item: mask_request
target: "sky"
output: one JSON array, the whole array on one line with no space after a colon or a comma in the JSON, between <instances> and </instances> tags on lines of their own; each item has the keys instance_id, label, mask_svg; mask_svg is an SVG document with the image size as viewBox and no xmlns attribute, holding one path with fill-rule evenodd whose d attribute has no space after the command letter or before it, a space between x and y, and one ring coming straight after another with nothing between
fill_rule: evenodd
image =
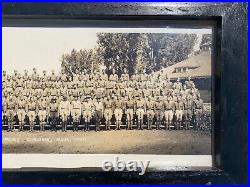
<instances>
[{"instance_id":1,"label":"sky","mask_svg":"<svg viewBox=\"0 0 250 187\"><path fill-rule=\"evenodd\" d=\"M96 44L97 40L96 34L100 32L113 33L185 33L189 34L194 33L201 36L203 34L212 34L212 29L191 29L161 28L75 28L77 27L69 28L56 28L34 27L2 27L2 34L3 38L2 43L2 69L5 70L9 73L13 73L14 70L23 73L26 68L30 73L35 66L39 73L46 69L48 73L54 70L59 73L60 69L60 58L63 53L70 53L73 48L79 50L84 48L89 49L93 48Z\"/></svg>"}]
</instances>

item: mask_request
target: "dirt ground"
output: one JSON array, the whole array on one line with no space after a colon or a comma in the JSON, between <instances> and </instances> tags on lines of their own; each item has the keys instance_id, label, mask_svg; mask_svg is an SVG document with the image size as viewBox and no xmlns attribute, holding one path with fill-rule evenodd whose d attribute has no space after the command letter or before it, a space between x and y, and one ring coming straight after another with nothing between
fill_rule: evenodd
<instances>
[{"instance_id":1,"label":"dirt ground","mask_svg":"<svg viewBox=\"0 0 250 187\"><path fill-rule=\"evenodd\" d=\"M146 130L122 130L118 131L107 131L93 132L95 131L87 132L74 132L70 131L66 132L52 132L48 131L44 132L10 132L2 131L2 145L3 153L56 153L73 154L78 153L85 154L83 153L102 154L185 154L211 154L211 137L210 133L190 130L180 130L178 131L174 130L170 131L158 130L154 130L150 131Z\"/></svg>"}]
</instances>

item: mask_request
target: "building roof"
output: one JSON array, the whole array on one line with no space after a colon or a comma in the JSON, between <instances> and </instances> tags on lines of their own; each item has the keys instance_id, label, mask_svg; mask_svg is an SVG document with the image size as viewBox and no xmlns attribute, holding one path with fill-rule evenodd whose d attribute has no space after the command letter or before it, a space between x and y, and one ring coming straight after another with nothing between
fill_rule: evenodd
<instances>
[{"instance_id":1,"label":"building roof","mask_svg":"<svg viewBox=\"0 0 250 187\"><path fill-rule=\"evenodd\" d=\"M211 76L211 55L210 51L202 51L202 52L196 55L194 55L183 61L163 69L164 74L168 74L166 75L170 78L186 78L190 76L193 77L206 77ZM188 69L188 71L182 72L176 72L175 70L179 68L184 68L182 67L187 67Z\"/></svg>"}]
</instances>

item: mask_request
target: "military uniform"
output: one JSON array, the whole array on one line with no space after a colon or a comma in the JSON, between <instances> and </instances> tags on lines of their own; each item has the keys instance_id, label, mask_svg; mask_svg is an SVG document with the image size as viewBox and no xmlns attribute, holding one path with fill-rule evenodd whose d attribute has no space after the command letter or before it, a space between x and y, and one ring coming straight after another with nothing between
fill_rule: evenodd
<instances>
[{"instance_id":1,"label":"military uniform","mask_svg":"<svg viewBox=\"0 0 250 187\"><path fill-rule=\"evenodd\" d=\"M195 114L197 125L196 129L197 127L198 129L201 125L201 120L203 119L201 119L203 112L203 100L199 98L194 101L195 109Z\"/></svg>"},{"instance_id":2,"label":"military uniform","mask_svg":"<svg viewBox=\"0 0 250 187\"><path fill-rule=\"evenodd\" d=\"M112 101L110 100L106 100L104 103L104 117L106 121L106 130L110 130L110 126L111 120L113 114L112 109Z\"/></svg>"},{"instance_id":3,"label":"military uniform","mask_svg":"<svg viewBox=\"0 0 250 187\"><path fill-rule=\"evenodd\" d=\"M121 125L122 116L123 112L122 109L122 105L121 100L118 99L113 102L113 106L112 106L116 120L116 130L119 130Z\"/></svg>"},{"instance_id":4,"label":"military uniform","mask_svg":"<svg viewBox=\"0 0 250 187\"><path fill-rule=\"evenodd\" d=\"M164 110L164 105L162 101L161 101L158 97L157 102L155 102L155 113L157 121L157 123L156 128L159 129L161 125L162 120L164 113L163 108Z\"/></svg>"},{"instance_id":5,"label":"military uniform","mask_svg":"<svg viewBox=\"0 0 250 187\"><path fill-rule=\"evenodd\" d=\"M13 131L14 127L14 123L15 107L16 105L13 99L9 99L7 102L7 106L6 109L7 107L6 113L8 120L8 131Z\"/></svg>"},{"instance_id":6,"label":"military uniform","mask_svg":"<svg viewBox=\"0 0 250 187\"><path fill-rule=\"evenodd\" d=\"M127 129L132 129L133 119L136 107L135 109L135 102L133 100L129 99L126 104L127 105L126 112L127 119L128 123L128 125Z\"/></svg>"},{"instance_id":7,"label":"military uniform","mask_svg":"<svg viewBox=\"0 0 250 187\"><path fill-rule=\"evenodd\" d=\"M104 111L104 107L103 103L99 100L95 102L94 103L95 112L96 124L97 122L96 127L96 131L99 131L100 130L101 120L103 116Z\"/></svg>"},{"instance_id":8,"label":"military uniform","mask_svg":"<svg viewBox=\"0 0 250 187\"><path fill-rule=\"evenodd\" d=\"M59 79L58 78L54 71L52 69L52 74L50 75L49 79L51 82L55 82Z\"/></svg>"},{"instance_id":9,"label":"military uniform","mask_svg":"<svg viewBox=\"0 0 250 187\"><path fill-rule=\"evenodd\" d=\"M189 80L185 82L186 87L187 89L191 89L193 87L194 83L192 80Z\"/></svg>"},{"instance_id":10,"label":"military uniform","mask_svg":"<svg viewBox=\"0 0 250 187\"><path fill-rule=\"evenodd\" d=\"M55 99L52 99L50 104L49 107L48 112L49 110L49 120L51 127L51 131L57 131L56 126L58 122L58 104Z\"/></svg>"},{"instance_id":11,"label":"military uniform","mask_svg":"<svg viewBox=\"0 0 250 187\"><path fill-rule=\"evenodd\" d=\"M27 101L22 98L17 104L18 104L17 117L18 115L19 125L19 131L23 131L24 125L24 120L27 113Z\"/></svg>"},{"instance_id":12,"label":"military uniform","mask_svg":"<svg viewBox=\"0 0 250 187\"><path fill-rule=\"evenodd\" d=\"M37 115L37 102L36 104L35 100L32 99L27 105L28 105L28 114L30 125L30 131L32 132L34 129L35 120Z\"/></svg>"},{"instance_id":13,"label":"military uniform","mask_svg":"<svg viewBox=\"0 0 250 187\"><path fill-rule=\"evenodd\" d=\"M64 98L64 100L60 102L59 107L59 113L62 120L62 131L67 131L67 120L70 114L71 110L71 105L69 101ZM64 97L66 97L65 95Z\"/></svg>"},{"instance_id":14,"label":"military uniform","mask_svg":"<svg viewBox=\"0 0 250 187\"><path fill-rule=\"evenodd\" d=\"M177 124L177 129L180 129L183 116L184 108L184 103L178 98L176 102L175 103L175 110L176 108L175 113Z\"/></svg>"},{"instance_id":15,"label":"military uniform","mask_svg":"<svg viewBox=\"0 0 250 187\"><path fill-rule=\"evenodd\" d=\"M152 128L153 119L155 114L154 112L155 110L155 102L153 100L149 100L147 101L146 102L147 115L148 121L148 129L151 130Z\"/></svg>"},{"instance_id":16,"label":"military uniform","mask_svg":"<svg viewBox=\"0 0 250 187\"><path fill-rule=\"evenodd\" d=\"M138 100L136 103L136 114L137 116L139 121L137 122L139 122L138 125L138 129L142 129L143 121L144 116L146 108L146 104L145 101L142 100Z\"/></svg>"},{"instance_id":17,"label":"military uniform","mask_svg":"<svg viewBox=\"0 0 250 187\"><path fill-rule=\"evenodd\" d=\"M166 128L169 128L171 123L172 123L173 118L174 114L175 107L174 102L170 99L172 98L168 98L164 103L164 108L165 112L164 113L166 124Z\"/></svg>"},{"instance_id":18,"label":"military uniform","mask_svg":"<svg viewBox=\"0 0 250 187\"><path fill-rule=\"evenodd\" d=\"M73 130L78 130L78 125L80 121L81 111L82 111L81 104L81 103L78 99L77 101L77 97L75 97L75 101L74 99L71 104L72 110L71 115L72 113L73 121L73 128L74 126Z\"/></svg>"},{"instance_id":19,"label":"military uniform","mask_svg":"<svg viewBox=\"0 0 250 187\"><path fill-rule=\"evenodd\" d=\"M178 81L179 82L175 82L173 86L174 88L174 89L178 90L182 90L182 83Z\"/></svg>"},{"instance_id":20,"label":"military uniform","mask_svg":"<svg viewBox=\"0 0 250 187\"><path fill-rule=\"evenodd\" d=\"M109 81L116 82L118 82L118 75L116 74L111 74L109 78Z\"/></svg>"},{"instance_id":21,"label":"military uniform","mask_svg":"<svg viewBox=\"0 0 250 187\"><path fill-rule=\"evenodd\" d=\"M83 109L84 109L83 113L85 121L86 129L84 130L89 130L89 126L90 122L92 116L93 104L91 100L91 99L88 100L83 103Z\"/></svg>"},{"instance_id":22,"label":"military uniform","mask_svg":"<svg viewBox=\"0 0 250 187\"><path fill-rule=\"evenodd\" d=\"M41 97L41 98L38 103L38 114L40 122L40 130L43 131L45 130L45 125L47 121L46 122L47 114L48 104L44 97Z\"/></svg>"},{"instance_id":23,"label":"military uniform","mask_svg":"<svg viewBox=\"0 0 250 187\"><path fill-rule=\"evenodd\" d=\"M3 71L2 78L2 82L6 82L7 80L7 75L6 71Z\"/></svg>"},{"instance_id":24,"label":"military uniform","mask_svg":"<svg viewBox=\"0 0 250 187\"><path fill-rule=\"evenodd\" d=\"M129 74L125 73L123 74L121 74L121 79L120 77L121 82L125 82L129 81Z\"/></svg>"}]
</instances>

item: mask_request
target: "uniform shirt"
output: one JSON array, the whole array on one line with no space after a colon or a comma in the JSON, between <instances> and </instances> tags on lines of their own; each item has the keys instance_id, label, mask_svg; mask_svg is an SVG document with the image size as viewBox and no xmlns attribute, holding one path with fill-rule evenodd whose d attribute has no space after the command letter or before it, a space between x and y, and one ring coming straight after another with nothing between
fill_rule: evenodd
<instances>
[{"instance_id":1,"label":"uniform shirt","mask_svg":"<svg viewBox=\"0 0 250 187\"><path fill-rule=\"evenodd\" d=\"M26 105L27 107L27 102L25 100L21 100L17 103L18 105L18 109L26 109L27 111Z\"/></svg>"},{"instance_id":2,"label":"uniform shirt","mask_svg":"<svg viewBox=\"0 0 250 187\"><path fill-rule=\"evenodd\" d=\"M116 109L121 109L122 108L122 104L120 100L114 100L112 103L112 110L114 111Z\"/></svg>"},{"instance_id":3,"label":"uniform shirt","mask_svg":"<svg viewBox=\"0 0 250 187\"><path fill-rule=\"evenodd\" d=\"M92 110L92 108L93 106L91 101L87 101L89 102L84 102L83 105L83 109L86 110Z\"/></svg>"},{"instance_id":4,"label":"uniform shirt","mask_svg":"<svg viewBox=\"0 0 250 187\"><path fill-rule=\"evenodd\" d=\"M80 79L85 82L89 81L90 78L88 74L84 75L86 74L82 74L81 76L80 74Z\"/></svg>"},{"instance_id":5,"label":"uniform shirt","mask_svg":"<svg viewBox=\"0 0 250 187\"><path fill-rule=\"evenodd\" d=\"M6 82L6 88L12 88L13 86L13 82L9 80L9 81Z\"/></svg>"},{"instance_id":6,"label":"uniform shirt","mask_svg":"<svg viewBox=\"0 0 250 187\"><path fill-rule=\"evenodd\" d=\"M16 108L16 104L14 100L8 100L7 103L7 109L10 110L15 110Z\"/></svg>"},{"instance_id":7,"label":"uniform shirt","mask_svg":"<svg viewBox=\"0 0 250 187\"><path fill-rule=\"evenodd\" d=\"M184 103L181 101L177 101L175 104L176 111L177 110L184 110Z\"/></svg>"},{"instance_id":8,"label":"uniform shirt","mask_svg":"<svg viewBox=\"0 0 250 187\"><path fill-rule=\"evenodd\" d=\"M148 76L145 74L141 74L140 77L140 81L144 82L148 80Z\"/></svg>"},{"instance_id":9,"label":"uniform shirt","mask_svg":"<svg viewBox=\"0 0 250 187\"><path fill-rule=\"evenodd\" d=\"M43 74L40 78L41 81L43 82L47 82L48 80L48 76L45 74Z\"/></svg>"},{"instance_id":10,"label":"uniform shirt","mask_svg":"<svg viewBox=\"0 0 250 187\"><path fill-rule=\"evenodd\" d=\"M171 101L165 101L164 104L164 109L167 110L174 110L175 104L174 106L174 102L170 100Z\"/></svg>"},{"instance_id":11,"label":"uniform shirt","mask_svg":"<svg viewBox=\"0 0 250 187\"><path fill-rule=\"evenodd\" d=\"M2 92L3 98L4 98L8 97L8 93L6 89L3 89ZM3 102L3 101L2 100L2 102Z\"/></svg>"},{"instance_id":12,"label":"uniform shirt","mask_svg":"<svg viewBox=\"0 0 250 187\"><path fill-rule=\"evenodd\" d=\"M146 108L150 110L155 110L155 102L151 100L150 101L146 101Z\"/></svg>"},{"instance_id":13,"label":"uniform shirt","mask_svg":"<svg viewBox=\"0 0 250 187\"><path fill-rule=\"evenodd\" d=\"M127 109L134 109L135 111L135 106L136 106L134 101L132 100L128 100L127 103Z\"/></svg>"},{"instance_id":14,"label":"uniform shirt","mask_svg":"<svg viewBox=\"0 0 250 187\"><path fill-rule=\"evenodd\" d=\"M58 78L57 75L53 74L51 74L49 79L51 80L49 81L56 82Z\"/></svg>"},{"instance_id":15,"label":"uniform shirt","mask_svg":"<svg viewBox=\"0 0 250 187\"><path fill-rule=\"evenodd\" d=\"M185 110L193 110L195 106L194 105L194 101L191 99L189 99L184 102L184 106Z\"/></svg>"},{"instance_id":16,"label":"uniform shirt","mask_svg":"<svg viewBox=\"0 0 250 187\"><path fill-rule=\"evenodd\" d=\"M7 80L7 74L6 74L2 76L2 82L6 82Z\"/></svg>"},{"instance_id":17,"label":"uniform shirt","mask_svg":"<svg viewBox=\"0 0 250 187\"><path fill-rule=\"evenodd\" d=\"M127 81L129 81L129 74L122 74L120 79L122 82Z\"/></svg>"},{"instance_id":18,"label":"uniform shirt","mask_svg":"<svg viewBox=\"0 0 250 187\"><path fill-rule=\"evenodd\" d=\"M81 110L81 102L79 100L75 101L75 100L71 102L71 105L72 109L77 109Z\"/></svg>"},{"instance_id":19,"label":"uniform shirt","mask_svg":"<svg viewBox=\"0 0 250 187\"><path fill-rule=\"evenodd\" d=\"M46 100L42 100L41 102L41 99L38 103L38 109L41 110L47 110L47 108L48 104Z\"/></svg>"},{"instance_id":20,"label":"uniform shirt","mask_svg":"<svg viewBox=\"0 0 250 187\"><path fill-rule=\"evenodd\" d=\"M117 82L118 80L118 75L116 74L111 74L109 78L110 82L111 81Z\"/></svg>"},{"instance_id":21,"label":"uniform shirt","mask_svg":"<svg viewBox=\"0 0 250 187\"><path fill-rule=\"evenodd\" d=\"M145 101L142 100L138 100L136 103L136 108L139 109L145 109Z\"/></svg>"},{"instance_id":22,"label":"uniform shirt","mask_svg":"<svg viewBox=\"0 0 250 187\"><path fill-rule=\"evenodd\" d=\"M28 110L31 111L36 111L37 107L37 106L36 102L29 102L28 105Z\"/></svg>"},{"instance_id":23,"label":"uniform shirt","mask_svg":"<svg viewBox=\"0 0 250 187\"><path fill-rule=\"evenodd\" d=\"M12 77L12 81L15 82L18 78L18 74L14 74Z\"/></svg>"},{"instance_id":24,"label":"uniform shirt","mask_svg":"<svg viewBox=\"0 0 250 187\"><path fill-rule=\"evenodd\" d=\"M112 101L108 100L107 99L104 103L104 108L107 109L111 109L112 107Z\"/></svg>"},{"instance_id":25,"label":"uniform shirt","mask_svg":"<svg viewBox=\"0 0 250 187\"><path fill-rule=\"evenodd\" d=\"M158 110L163 110L164 107L163 102L159 101L155 102L155 109Z\"/></svg>"},{"instance_id":26,"label":"uniform shirt","mask_svg":"<svg viewBox=\"0 0 250 187\"><path fill-rule=\"evenodd\" d=\"M73 89L72 92L72 96L74 97L78 97L79 95L79 90L77 89Z\"/></svg>"},{"instance_id":27,"label":"uniform shirt","mask_svg":"<svg viewBox=\"0 0 250 187\"><path fill-rule=\"evenodd\" d=\"M194 83L193 81L189 80L190 81L186 81L185 84L187 89L189 89L193 87Z\"/></svg>"},{"instance_id":28,"label":"uniform shirt","mask_svg":"<svg viewBox=\"0 0 250 187\"><path fill-rule=\"evenodd\" d=\"M99 101L100 102L94 102L95 110L98 111L103 111L104 105L103 107L103 103Z\"/></svg>"},{"instance_id":29,"label":"uniform shirt","mask_svg":"<svg viewBox=\"0 0 250 187\"><path fill-rule=\"evenodd\" d=\"M49 111L52 112L57 112L58 110L58 104L56 103L50 103L49 107Z\"/></svg>"},{"instance_id":30,"label":"uniform shirt","mask_svg":"<svg viewBox=\"0 0 250 187\"><path fill-rule=\"evenodd\" d=\"M174 85L175 89L182 90L182 83L181 82L178 82L174 83Z\"/></svg>"},{"instance_id":31,"label":"uniform shirt","mask_svg":"<svg viewBox=\"0 0 250 187\"><path fill-rule=\"evenodd\" d=\"M66 100L65 102L64 100L60 102L59 107L60 112L63 108L64 109L70 110L71 109L71 105L70 102Z\"/></svg>"},{"instance_id":32,"label":"uniform shirt","mask_svg":"<svg viewBox=\"0 0 250 187\"><path fill-rule=\"evenodd\" d=\"M50 91L50 95L53 96L57 96L58 94L58 90L56 89L51 89Z\"/></svg>"},{"instance_id":33,"label":"uniform shirt","mask_svg":"<svg viewBox=\"0 0 250 187\"><path fill-rule=\"evenodd\" d=\"M8 100L4 99L2 101L2 109L4 113L6 112L8 107L7 106L7 101Z\"/></svg>"},{"instance_id":34,"label":"uniform shirt","mask_svg":"<svg viewBox=\"0 0 250 187\"><path fill-rule=\"evenodd\" d=\"M112 89L114 87L114 83L110 81L107 81L106 86L107 89Z\"/></svg>"},{"instance_id":35,"label":"uniform shirt","mask_svg":"<svg viewBox=\"0 0 250 187\"><path fill-rule=\"evenodd\" d=\"M26 81L27 81L31 78L30 77L29 75L25 73L23 76L23 80Z\"/></svg>"},{"instance_id":36,"label":"uniform shirt","mask_svg":"<svg viewBox=\"0 0 250 187\"><path fill-rule=\"evenodd\" d=\"M35 73L34 72L31 76L32 80L35 81L39 81L39 74Z\"/></svg>"},{"instance_id":37,"label":"uniform shirt","mask_svg":"<svg viewBox=\"0 0 250 187\"><path fill-rule=\"evenodd\" d=\"M173 87L173 83L169 81L166 81L165 86L167 89L172 89Z\"/></svg>"}]
</instances>

